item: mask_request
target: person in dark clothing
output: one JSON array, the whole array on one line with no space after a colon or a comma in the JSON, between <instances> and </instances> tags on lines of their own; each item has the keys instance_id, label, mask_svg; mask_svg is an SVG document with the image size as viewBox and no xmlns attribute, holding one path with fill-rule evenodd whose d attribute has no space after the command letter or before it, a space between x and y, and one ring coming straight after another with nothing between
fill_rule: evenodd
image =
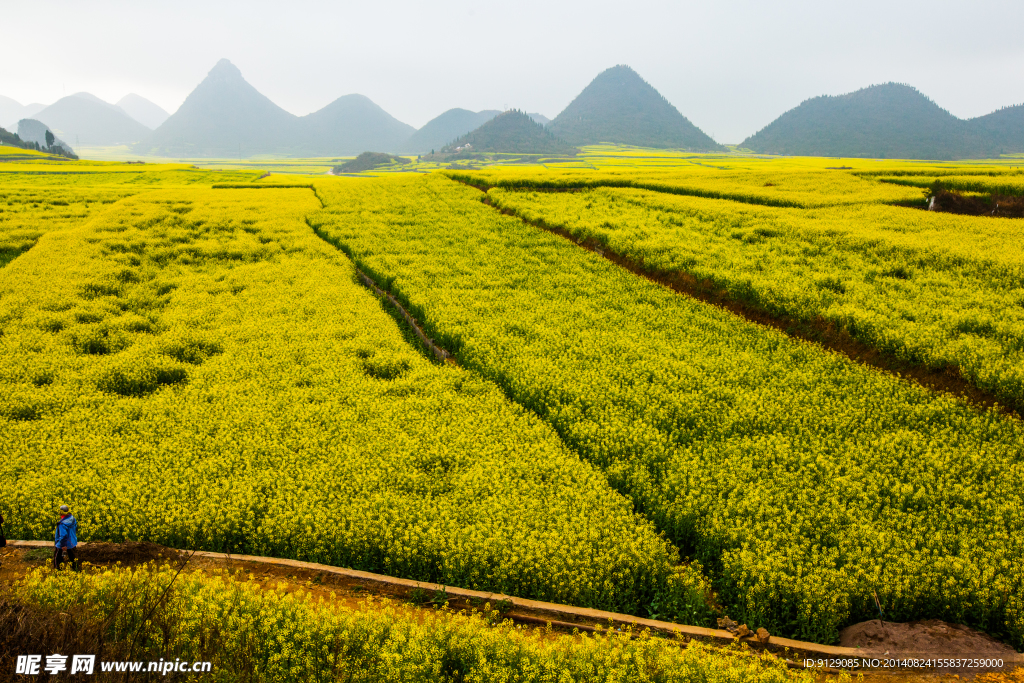
<instances>
[{"instance_id":1,"label":"person in dark clothing","mask_svg":"<svg viewBox=\"0 0 1024 683\"><path fill-rule=\"evenodd\" d=\"M64 561L64 550L67 552L72 570L78 570L77 551L77 520L71 515L67 505L60 505L60 512L61 518L56 527L55 534L55 550L53 562L54 569L61 569Z\"/></svg>"}]
</instances>

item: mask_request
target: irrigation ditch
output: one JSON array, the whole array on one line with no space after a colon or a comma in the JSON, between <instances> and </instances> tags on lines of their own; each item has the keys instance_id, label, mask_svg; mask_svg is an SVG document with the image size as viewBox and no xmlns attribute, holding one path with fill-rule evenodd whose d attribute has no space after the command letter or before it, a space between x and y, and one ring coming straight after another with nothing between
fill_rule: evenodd
<instances>
[{"instance_id":1,"label":"irrigation ditch","mask_svg":"<svg viewBox=\"0 0 1024 683\"><path fill-rule=\"evenodd\" d=\"M353 263L353 267L364 284L372 290L379 298L386 299L399 313L426 349L440 362L456 364L450 353L436 344L433 340L429 338L416 320L397 300L394 296L379 287L375 282Z\"/></svg>"},{"instance_id":2,"label":"irrigation ditch","mask_svg":"<svg viewBox=\"0 0 1024 683\"><path fill-rule=\"evenodd\" d=\"M396 310L425 349L429 351L439 362L444 363L456 364L451 354L446 350L437 345L424 331L418 322L398 301L393 295L379 287L376 282L360 269L348 251L342 249L312 224L307 216L305 220L306 224L321 240L338 249L349 259L355 269L360 280L380 298L387 301ZM268 184L246 183L224 183L212 185L213 189L310 189L323 209L325 204L312 183L292 183ZM271 174L267 173L256 180L264 178Z\"/></svg>"},{"instance_id":3,"label":"irrigation ditch","mask_svg":"<svg viewBox=\"0 0 1024 683\"><path fill-rule=\"evenodd\" d=\"M994 194L982 195L967 194L938 187L928 200L928 210L963 215L1000 217L1005 218L1024 218L1024 197Z\"/></svg>"}]
</instances>

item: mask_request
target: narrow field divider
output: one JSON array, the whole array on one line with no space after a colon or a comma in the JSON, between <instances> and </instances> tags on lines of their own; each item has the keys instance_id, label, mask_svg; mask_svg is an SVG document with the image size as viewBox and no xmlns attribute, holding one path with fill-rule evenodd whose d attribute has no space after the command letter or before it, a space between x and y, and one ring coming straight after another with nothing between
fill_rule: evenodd
<instances>
[{"instance_id":1,"label":"narrow field divider","mask_svg":"<svg viewBox=\"0 0 1024 683\"><path fill-rule=\"evenodd\" d=\"M926 207L925 197L888 197L883 200L868 198L849 198L843 201L816 201L810 197L798 198L751 193L750 189L729 191L679 183L667 182L651 179L621 177L538 179L518 177L482 177L462 169L441 171L445 177L486 192L492 189L553 193L572 193L601 188L635 189L664 194L731 201L743 204L779 208L820 208L872 203Z\"/></svg>"},{"instance_id":2,"label":"narrow field divider","mask_svg":"<svg viewBox=\"0 0 1024 683\"><path fill-rule=\"evenodd\" d=\"M441 362L456 364L450 353L436 344L433 340L429 338L414 318L397 300L394 296L382 289L358 267L354 266L361 280L368 287L379 297L387 300L395 307L412 329L422 344Z\"/></svg>"},{"instance_id":3,"label":"narrow field divider","mask_svg":"<svg viewBox=\"0 0 1024 683\"><path fill-rule=\"evenodd\" d=\"M216 183L211 186L212 189L310 189L314 189L312 183L220 183Z\"/></svg>"}]
</instances>

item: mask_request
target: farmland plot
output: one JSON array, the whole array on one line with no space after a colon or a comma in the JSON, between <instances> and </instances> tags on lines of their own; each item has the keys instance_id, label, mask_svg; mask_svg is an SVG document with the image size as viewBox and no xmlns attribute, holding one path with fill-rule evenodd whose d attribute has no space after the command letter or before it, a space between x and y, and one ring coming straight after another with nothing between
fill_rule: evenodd
<instances>
[{"instance_id":1,"label":"farmland plot","mask_svg":"<svg viewBox=\"0 0 1024 683\"><path fill-rule=\"evenodd\" d=\"M674 605L680 618L695 619L704 607L698 567L678 567L678 553L591 467L562 445L551 427L506 399L497 387L466 370L432 364L407 343L401 330L357 279L351 262L313 234L302 218L320 207L309 189L208 189L195 187L141 192L118 201L84 224L45 233L32 248L0 270L0 506L12 538L48 538L55 506L67 502L78 516L83 540L148 540L171 546L293 557L425 580L643 614L652 603Z\"/></svg>"},{"instance_id":2,"label":"farmland plot","mask_svg":"<svg viewBox=\"0 0 1024 683\"><path fill-rule=\"evenodd\" d=\"M1024 408L1024 250L1024 226L1017 220L943 214L900 207L870 205L812 210L780 209L636 190L603 188L575 193L512 192L496 188L487 193L496 206L536 223L567 231L575 240L593 240L656 275L689 276L703 289L776 317L829 325L902 362L940 370L948 368L1019 412Z\"/></svg>"},{"instance_id":3,"label":"farmland plot","mask_svg":"<svg viewBox=\"0 0 1024 683\"><path fill-rule=\"evenodd\" d=\"M509 396L553 425L566 443L592 463L685 553L705 563L730 614L777 632L823 641L834 640L840 627L875 615L874 592L895 621L933 617L979 626L1021 645L1024 634L1024 550L1021 481L1023 431L1019 422L907 382L655 286L560 238L493 211L478 191L432 175L427 178L320 182L316 189L327 207L310 218L311 225L399 298L463 364L500 384Z\"/></svg>"}]
</instances>

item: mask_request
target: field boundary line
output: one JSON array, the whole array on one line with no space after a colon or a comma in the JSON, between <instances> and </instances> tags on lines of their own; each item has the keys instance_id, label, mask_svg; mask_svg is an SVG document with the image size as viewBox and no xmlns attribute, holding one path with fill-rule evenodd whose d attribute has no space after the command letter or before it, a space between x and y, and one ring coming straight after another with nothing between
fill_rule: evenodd
<instances>
[{"instance_id":1,"label":"field boundary line","mask_svg":"<svg viewBox=\"0 0 1024 683\"><path fill-rule=\"evenodd\" d=\"M564 228L524 217L515 211L496 206L483 189L453 178L457 182L484 192L483 203L499 213L516 219L527 225L561 237L573 244L597 255L631 273L674 292L720 308L748 321L777 330L788 337L815 344L828 351L839 354L858 364L865 365L916 383L931 391L951 394L981 409L996 409L1002 414L1021 420L1024 407L998 400L995 395L966 380L957 367L932 368L899 360L872 346L857 339L831 322L822 318L807 320L789 317L774 316L761 309L743 303L731 297L708 281L702 281L684 271L668 272L649 269L592 238L580 241Z\"/></svg>"},{"instance_id":2,"label":"field boundary line","mask_svg":"<svg viewBox=\"0 0 1024 683\"><path fill-rule=\"evenodd\" d=\"M927 199L909 200L907 204L896 201L851 200L827 204L813 204L789 199L747 195L731 192L725 192L682 185L676 186L655 182L649 182L621 179L582 180L572 184L558 185L553 183L530 185L509 183L503 184L489 184L485 179L472 177L471 174L458 169L442 170L442 175L452 180L485 192L495 188L510 191L522 191L560 193L564 192L573 193L591 189L607 188L616 189L636 189L663 194L692 197L703 199L731 201L742 204L775 208L785 208L811 210L862 205L905 206L921 208L925 206Z\"/></svg>"},{"instance_id":3,"label":"field boundary line","mask_svg":"<svg viewBox=\"0 0 1024 683\"><path fill-rule=\"evenodd\" d=\"M609 626L626 625L658 633L712 642L719 645L739 642L763 649L756 637L736 638L729 631L648 619L631 615L515 597L493 592L482 591L395 577L363 571L290 559L203 551L195 551L193 556L218 560L256 563L290 567L330 574L365 583L404 591L425 590L465 600L510 604L512 608L525 611L527 621L541 618L545 621L589 630L586 625L570 622L580 619ZM863 653L857 648L833 646L778 637L773 635L767 647L772 650L788 650L803 653L843 657L858 657ZM10 547L53 548L52 541L7 540ZM88 547L89 542L80 542L79 547ZM1024 656L1018 656L1017 660L1024 661Z\"/></svg>"},{"instance_id":4,"label":"field boundary line","mask_svg":"<svg viewBox=\"0 0 1024 683\"><path fill-rule=\"evenodd\" d=\"M319 239L344 255L352 265L360 280L380 298L388 301L399 313L419 340L426 348L439 362L458 365L451 353L436 343L428 336L419 323L393 295L382 288L358 266L351 252L325 234L310 222L309 216L306 216L305 221L307 225ZM313 191L322 208L326 206L314 186Z\"/></svg>"},{"instance_id":5,"label":"field boundary line","mask_svg":"<svg viewBox=\"0 0 1024 683\"><path fill-rule=\"evenodd\" d=\"M307 189L314 190L313 183L286 183L272 184L274 183L260 184L252 182L249 183L216 183L212 184L211 189Z\"/></svg>"},{"instance_id":6,"label":"field boundary line","mask_svg":"<svg viewBox=\"0 0 1024 683\"><path fill-rule=\"evenodd\" d=\"M380 288L372 279L353 263L353 267L364 284L373 290L380 298L384 298L394 306L413 330L417 337L438 360L444 363L456 363L450 353L436 344L433 340L429 338L413 317L397 300L393 295Z\"/></svg>"}]
</instances>

